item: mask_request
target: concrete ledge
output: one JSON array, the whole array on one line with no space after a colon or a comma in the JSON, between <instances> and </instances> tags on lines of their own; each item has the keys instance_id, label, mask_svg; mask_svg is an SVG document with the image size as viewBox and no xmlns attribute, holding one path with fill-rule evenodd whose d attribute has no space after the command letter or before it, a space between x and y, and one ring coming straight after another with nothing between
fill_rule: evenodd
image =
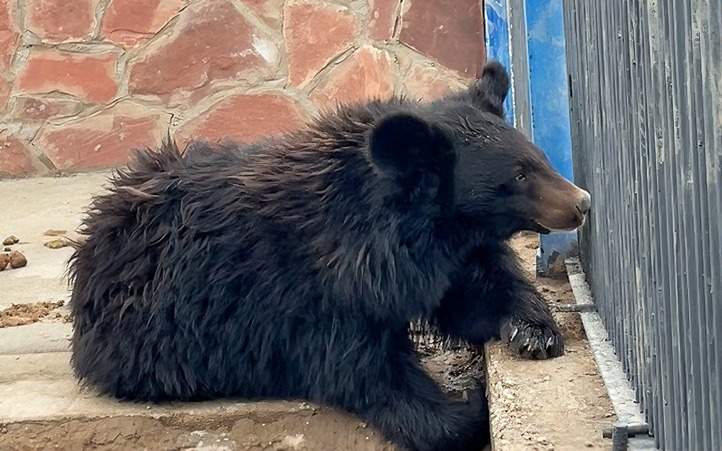
<instances>
[{"instance_id":1,"label":"concrete ledge","mask_svg":"<svg viewBox=\"0 0 722 451\"><path fill-rule=\"evenodd\" d=\"M3 370L0 374L0 422L8 423L31 420L45 420L80 417L86 418L135 415L158 416L183 413L192 415L236 412L251 413L259 409L266 410L271 406L285 412L296 412L303 407L298 403L242 403L227 401L190 403L144 404L118 401L98 394L92 390L81 390L72 373L69 363L70 352L54 352L16 355L0 355L0 366Z\"/></svg>"},{"instance_id":2,"label":"concrete ledge","mask_svg":"<svg viewBox=\"0 0 722 451\"><path fill-rule=\"evenodd\" d=\"M0 328L0 356L11 354L25 354L59 352L67 352L70 338L72 334L72 325L68 323L58 322L40 322L21 326Z\"/></svg>"},{"instance_id":3,"label":"concrete ledge","mask_svg":"<svg viewBox=\"0 0 722 451\"><path fill-rule=\"evenodd\" d=\"M207 450L264 449L290 449L314 451L324 449L355 449L372 451L391 450L392 446L381 439L377 432L349 414L299 401L241 402L230 400L208 402L149 404L122 402L99 395L92 390L81 390L71 372L69 364L70 353L64 352L0 356L0 440L3 449L46 449L49 443L64 449L203 449Z\"/></svg>"},{"instance_id":4,"label":"concrete ledge","mask_svg":"<svg viewBox=\"0 0 722 451\"><path fill-rule=\"evenodd\" d=\"M591 350L618 419L616 424L635 427L642 427L648 430L649 426L637 400L636 394L627 377L622 364L617 356L613 346L609 339L606 328L600 315L596 310L580 313L583 325L590 344ZM570 258L565 262L571 287L577 304L585 306L595 306L592 293L578 259ZM627 448L632 451L649 451L656 450L654 437L645 433L632 436L627 439Z\"/></svg>"}]
</instances>

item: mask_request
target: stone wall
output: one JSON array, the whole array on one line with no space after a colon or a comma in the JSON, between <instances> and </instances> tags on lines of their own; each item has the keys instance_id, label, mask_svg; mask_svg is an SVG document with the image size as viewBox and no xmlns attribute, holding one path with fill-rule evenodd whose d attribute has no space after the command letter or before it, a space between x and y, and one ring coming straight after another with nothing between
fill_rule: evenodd
<instances>
[{"instance_id":1,"label":"stone wall","mask_svg":"<svg viewBox=\"0 0 722 451\"><path fill-rule=\"evenodd\" d=\"M245 141L297 127L321 109L374 96L386 97L394 93L429 99L460 87L474 77L484 57L481 0L10 0L0 0L0 177L37 175L108 168L124 163L131 149L156 145L169 130L180 145L197 136L216 140L227 136Z\"/></svg>"}]
</instances>

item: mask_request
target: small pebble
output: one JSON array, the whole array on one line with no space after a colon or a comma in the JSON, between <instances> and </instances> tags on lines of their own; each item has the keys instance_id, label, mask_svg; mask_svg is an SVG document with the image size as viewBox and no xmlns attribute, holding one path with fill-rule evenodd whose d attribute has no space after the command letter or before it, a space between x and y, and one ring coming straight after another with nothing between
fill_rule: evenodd
<instances>
[{"instance_id":1,"label":"small pebble","mask_svg":"<svg viewBox=\"0 0 722 451\"><path fill-rule=\"evenodd\" d=\"M57 249L69 246L70 244L67 239L62 238L58 238L44 243L44 246L49 248L52 249Z\"/></svg>"},{"instance_id":2,"label":"small pebble","mask_svg":"<svg viewBox=\"0 0 722 451\"><path fill-rule=\"evenodd\" d=\"M19 238L13 235L11 235L9 236L3 240L3 245L7 246L15 244L19 242Z\"/></svg>"},{"instance_id":3,"label":"small pebble","mask_svg":"<svg viewBox=\"0 0 722 451\"><path fill-rule=\"evenodd\" d=\"M585 445L585 447L592 448L594 446L592 442L586 442Z\"/></svg>"},{"instance_id":4,"label":"small pebble","mask_svg":"<svg viewBox=\"0 0 722 451\"><path fill-rule=\"evenodd\" d=\"M4 270L7 266L10 261L10 257L9 254L0 254L0 271Z\"/></svg>"},{"instance_id":5,"label":"small pebble","mask_svg":"<svg viewBox=\"0 0 722 451\"><path fill-rule=\"evenodd\" d=\"M10 267L13 268L20 268L26 266L27 262L26 258L23 254L18 251L13 251L10 255Z\"/></svg>"},{"instance_id":6,"label":"small pebble","mask_svg":"<svg viewBox=\"0 0 722 451\"><path fill-rule=\"evenodd\" d=\"M9 247L5 247L4 250L4 252L10 252L12 249Z\"/></svg>"}]
</instances>

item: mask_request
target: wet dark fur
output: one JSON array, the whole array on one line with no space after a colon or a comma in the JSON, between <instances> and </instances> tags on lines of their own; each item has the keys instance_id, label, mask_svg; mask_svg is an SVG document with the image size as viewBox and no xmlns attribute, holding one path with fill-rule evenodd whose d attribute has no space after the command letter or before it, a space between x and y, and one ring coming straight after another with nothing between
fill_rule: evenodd
<instances>
[{"instance_id":1,"label":"wet dark fur","mask_svg":"<svg viewBox=\"0 0 722 451\"><path fill-rule=\"evenodd\" d=\"M461 214L457 159L447 141L477 139L481 145L502 147L522 137L483 110L499 114L508 83L503 72L483 80L468 92L429 106L397 99L341 109L295 134L249 146L193 144L183 155L167 141L159 152L141 151L129 168L115 174L108 194L96 198L84 223L85 241L75 253L70 268L74 283L71 305L74 321L72 366L82 382L119 398L138 400L193 400L220 397L265 398L302 398L348 409L366 419L397 444L416 450L469 449L483 444L486 418L481 403L452 403L421 368L406 330L411 320L427 320L448 336L480 344L497 335L504 324L513 325L525 335L514 334L537 346L536 357L561 354L561 337L538 292L527 282L505 240L525 226L524 220L495 214ZM422 147L430 142L438 152L414 153L412 144L402 157L387 150L410 143ZM480 203L494 204L493 189L481 194ZM425 128L414 117L435 125ZM376 133L384 122L390 131ZM382 122L397 113L400 120Z\"/></svg>"}]
</instances>

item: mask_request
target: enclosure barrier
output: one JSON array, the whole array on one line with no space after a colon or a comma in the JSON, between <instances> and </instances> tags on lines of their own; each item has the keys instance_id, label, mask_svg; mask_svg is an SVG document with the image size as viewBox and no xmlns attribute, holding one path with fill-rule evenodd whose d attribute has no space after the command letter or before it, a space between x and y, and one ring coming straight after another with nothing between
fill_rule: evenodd
<instances>
[{"instance_id":1,"label":"enclosure barrier","mask_svg":"<svg viewBox=\"0 0 722 451\"><path fill-rule=\"evenodd\" d=\"M722 450L722 89L722 2L718 0L565 0L565 26L575 180L592 193L593 207L590 219L580 234L580 255L599 310L661 450Z\"/></svg>"}]
</instances>

